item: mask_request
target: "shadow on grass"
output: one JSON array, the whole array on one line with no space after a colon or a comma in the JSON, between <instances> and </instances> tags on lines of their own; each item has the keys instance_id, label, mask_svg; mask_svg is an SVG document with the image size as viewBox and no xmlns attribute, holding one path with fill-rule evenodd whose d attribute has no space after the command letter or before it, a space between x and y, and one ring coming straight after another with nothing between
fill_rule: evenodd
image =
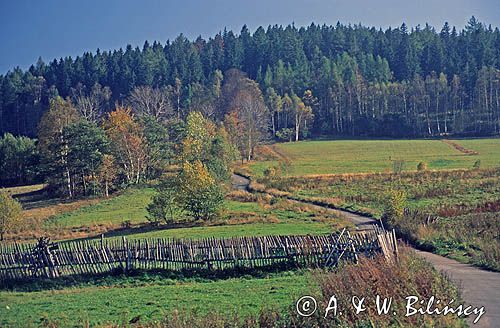
<instances>
[{"instance_id":1,"label":"shadow on grass","mask_svg":"<svg viewBox=\"0 0 500 328\"><path fill-rule=\"evenodd\" d=\"M182 282L207 282L235 278L253 279L254 278L266 278L287 271L298 270L297 265L293 262L287 261L257 268L241 266L225 269L209 269L205 268L174 270L168 269L144 269L130 270L126 272L120 268L115 269L109 272L97 274L75 275L65 276L50 279L41 277L18 280L3 280L0 285L0 290L18 292L29 292L69 288L116 286L120 287L135 286L160 285L172 285Z\"/></svg>"},{"instance_id":2,"label":"shadow on grass","mask_svg":"<svg viewBox=\"0 0 500 328\"><path fill-rule=\"evenodd\" d=\"M235 222L231 223L226 219L223 218L219 220L207 222L202 220L194 221L188 219L186 220L173 223L156 225L148 223L137 224L130 226L112 228L101 234L67 240L61 242L93 240L99 239L102 235L105 238L113 238L124 237L132 235L138 235L151 232L159 232L169 230L186 228L207 227L227 226L236 225L240 225L258 223L264 223L261 218L256 218L256 221L248 220L243 220L240 222ZM270 220L269 223L276 223ZM140 236L136 237L140 239Z\"/></svg>"},{"instance_id":3,"label":"shadow on grass","mask_svg":"<svg viewBox=\"0 0 500 328\"><path fill-rule=\"evenodd\" d=\"M103 234L104 238L125 237L131 235L168 230L172 229L185 228L189 228L206 226L202 221L198 222L190 222L186 221L163 225L156 225L145 223L132 226L119 227L112 229L108 230L102 234L87 237L72 239L67 242L83 240L94 240L100 238Z\"/></svg>"}]
</instances>

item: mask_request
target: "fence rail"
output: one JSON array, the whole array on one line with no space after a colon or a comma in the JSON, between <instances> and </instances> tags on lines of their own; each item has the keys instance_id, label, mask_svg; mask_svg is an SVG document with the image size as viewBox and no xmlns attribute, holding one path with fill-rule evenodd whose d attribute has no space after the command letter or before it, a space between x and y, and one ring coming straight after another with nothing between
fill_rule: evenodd
<instances>
[{"instance_id":1,"label":"fence rail","mask_svg":"<svg viewBox=\"0 0 500 328\"><path fill-rule=\"evenodd\" d=\"M35 244L18 244L0 245L0 280L42 277L55 278L60 276L82 274L98 274L120 269L125 271L133 269L168 269L175 270L200 268L213 269L222 269L238 267L259 267L289 261L299 266L309 267L332 266L343 260L357 261L359 255L372 256L379 252L383 252L388 259L392 259L397 252L394 232L388 232L377 228L371 231L351 235L347 230L329 235L315 236L283 236L237 237L221 239L207 238L197 240L181 239L112 239L90 240L55 243L50 243L45 239L41 239Z\"/></svg>"}]
</instances>

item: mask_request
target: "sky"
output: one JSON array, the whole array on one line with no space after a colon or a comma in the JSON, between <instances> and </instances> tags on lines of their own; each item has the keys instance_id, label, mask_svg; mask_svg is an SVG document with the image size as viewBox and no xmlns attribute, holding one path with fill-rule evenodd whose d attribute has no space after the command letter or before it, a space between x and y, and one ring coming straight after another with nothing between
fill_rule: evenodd
<instances>
[{"instance_id":1,"label":"sky","mask_svg":"<svg viewBox=\"0 0 500 328\"><path fill-rule=\"evenodd\" d=\"M85 51L108 50L123 48L128 44L142 46L145 40L165 42L182 33L192 40L200 35L207 38L226 28L238 32L245 23L253 32L257 27L277 24L303 26L314 22L318 24L355 23L383 28L400 26L403 21L411 27L428 23L440 29L445 21L461 29L472 15L481 21L496 27L500 25L500 5L499 0L350 0L201 0L197 1L191 0L175 1L165 0L0 0L0 75L17 66L26 69L41 56L46 63L55 58L80 55Z\"/></svg>"}]
</instances>

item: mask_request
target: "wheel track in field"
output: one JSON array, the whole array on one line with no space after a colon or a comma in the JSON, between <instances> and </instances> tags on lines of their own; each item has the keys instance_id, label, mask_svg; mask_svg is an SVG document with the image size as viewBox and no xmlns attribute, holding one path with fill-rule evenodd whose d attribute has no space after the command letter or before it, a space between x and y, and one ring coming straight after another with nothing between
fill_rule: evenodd
<instances>
[{"instance_id":1,"label":"wheel track in field","mask_svg":"<svg viewBox=\"0 0 500 328\"><path fill-rule=\"evenodd\" d=\"M418 250L415 250L417 254L425 259L433 265L436 269L450 277L457 285L461 287L462 297L466 305L471 305L475 307L485 306L485 313L477 324L472 323L472 318L467 320L471 327L479 327L484 328L500 327L500 273L487 271L441 256L431 253ZM373 229L373 225L379 224L376 220L370 217L347 211L332 206L320 205L307 201L286 197L290 200L333 210L352 222L360 230ZM250 179L241 175L233 174L231 178L234 189L243 190L249 190Z\"/></svg>"},{"instance_id":2,"label":"wheel track in field","mask_svg":"<svg viewBox=\"0 0 500 328\"><path fill-rule=\"evenodd\" d=\"M457 142L447 139L441 139L443 140L441 141L450 146L454 149L460 152L465 155L479 155L479 152L476 151L471 149L468 149L461 145Z\"/></svg>"}]
</instances>

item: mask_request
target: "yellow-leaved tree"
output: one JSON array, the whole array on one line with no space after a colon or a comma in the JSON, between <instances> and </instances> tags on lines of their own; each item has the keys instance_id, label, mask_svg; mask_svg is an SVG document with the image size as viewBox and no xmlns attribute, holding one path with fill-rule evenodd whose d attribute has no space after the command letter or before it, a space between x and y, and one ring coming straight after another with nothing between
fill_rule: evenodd
<instances>
[{"instance_id":1,"label":"yellow-leaved tree","mask_svg":"<svg viewBox=\"0 0 500 328\"><path fill-rule=\"evenodd\" d=\"M184 162L178 181L179 201L182 208L189 213L196 219L201 219L205 220L213 218L217 215L223 204L224 196L222 188L212 176L205 165L198 159L193 162Z\"/></svg>"},{"instance_id":2,"label":"yellow-leaved tree","mask_svg":"<svg viewBox=\"0 0 500 328\"><path fill-rule=\"evenodd\" d=\"M111 141L111 146L115 161L126 180L127 183L138 183L140 180L145 170L147 157L146 151L146 143L143 136L143 132L141 126L135 121L130 108L118 107L114 111L109 114L103 125L107 135Z\"/></svg>"},{"instance_id":3,"label":"yellow-leaved tree","mask_svg":"<svg viewBox=\"0 0 500 328\"><path fill-rule=\"evenodd\" d=\"M189 113L186 119L186 136L182 142L182 146L181 159L185 161L206 160L209 156L209 150L212 140L215 136L216 132L216 128L212 121L205 118L200 112L195 111Z\"/></svg>"}]
</instances>

